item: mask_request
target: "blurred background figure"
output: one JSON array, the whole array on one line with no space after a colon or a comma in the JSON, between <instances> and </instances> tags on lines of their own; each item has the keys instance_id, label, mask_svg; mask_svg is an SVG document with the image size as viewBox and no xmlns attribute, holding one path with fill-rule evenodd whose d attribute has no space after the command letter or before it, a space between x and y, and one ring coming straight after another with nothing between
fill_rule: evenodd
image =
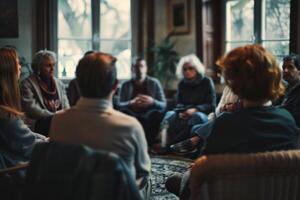
<instances>
[{"instance_id":1,"label":"blurred background figure","mask_svg":"<svg viewBox=\"0 0 300 200\"><path fill-rule=\"evenodd\" d=\"M197 56L193 54L186 56L181 58L176 71L177 76L182 80L179 83L176 98L176 106L174 110L167 112L161 124L168 124L167 137L167 146L181 141L190 137L190 131L191 127L195 125L204 123L208 121L208 114L214 111L216 104L216 95L214 86L213 82L209 77L205 76L205 68Z\"/></svg>"},{"instance_id":2,"label":"blurred background figure","mask_svg":"<svg viewBox=\"0 0 300 200\"><path fill-rule=\"evenodd\" d=\"M283 58L283 63L282 67L283 73L283 78L288 84L285 94L282 99L282 102L280 102L281 107L282 107L288 110L292 115L296 121L296 122L299 128L300 126L300 56L295 54L290 55Z\"/></svg>"},{"instance_id":3,"label":"blurred background figure","mask_svg":"<svg viewBox=\"0 0 300 200\"><path fill-rule=\"evenodd\" d=\"M79 99L81 95L77 80L75 79L77 78L75 78L71 80L67 89L67 94L70 106L74 106L77 102ZM88 51L84 54L84 56L88 55L92 53L94 53L94 51L92 50Z\"/></svg>"},{"instance_id":4,"label":"blurred background figure","mask_svg":"<svg viewBox=\"0 0 300 200\"><path fill-rule=\"evenodd\" d=\"M64 84L58 79L54 77L54 70L56 63L56 55L54 52L46 50L41 50L35 54L32 63L33 74L24 80L21 84L21 99L22 107L28 121L32 128L38 132L45 134L48 134L49 126L51 122L51 118L53 114L60 110L64 109L69 108L69 105L65 90Z\"/></svg>"},{"instance_id":5,"label":"blurred background figure","mask_svg":"<svg viewBox=\"0 0 300 200\"><path fill-rule=\"evenodd\" d=\"M149 146L154 143L158 133L159 129L159 125L166 107L166 101L163 89L159 81L155 78L147 76L148 67L146 61L142 58L136 58L132 66L132 79L124 82L121 86L119 94L119 98L118 109L125 113L135 117L139 120L143 127L145 131L147 140Z\"/></svg>"}]
</instances>

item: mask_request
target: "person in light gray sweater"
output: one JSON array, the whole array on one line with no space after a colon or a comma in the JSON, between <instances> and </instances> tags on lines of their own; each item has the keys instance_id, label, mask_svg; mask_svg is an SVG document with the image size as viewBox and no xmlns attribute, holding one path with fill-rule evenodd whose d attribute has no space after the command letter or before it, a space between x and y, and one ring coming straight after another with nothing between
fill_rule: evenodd
<instances>
[{"instance_id":1,"label":"person in light gray sweater","mask_svg":"<svg viewBox=\"0 0 300 200\"><path fill-rule=\"evenodd\" d=\"M50 130L50 138L54 141L76 144L83 144L91 147L95 149L99 149L113 152L119 155L126 163L139 188L143 191L147 190L151 165L149 156L147 150L147 145L144 133L142 127L136 119L125 114L115 110L112 106L112 98L118 84L116 77L116 69L115 65L116 59L110 55L100 52L96 52L85 56L79 61L76 71L76 76L81 93L81 96L77 104L68 110L55 114L53 118ZM145 191L144 195L148 196L150 194Z\"/></svg>"}]
</instances>

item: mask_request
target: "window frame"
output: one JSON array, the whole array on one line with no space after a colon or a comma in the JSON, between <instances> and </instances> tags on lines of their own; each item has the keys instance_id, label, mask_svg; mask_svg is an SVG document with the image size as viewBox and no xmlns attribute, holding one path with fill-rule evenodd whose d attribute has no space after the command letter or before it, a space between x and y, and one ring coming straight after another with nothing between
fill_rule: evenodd
<instances>
[{"instance_id":1,"label":"window frame","mask_svg":"<svg viewBox=\"0 0 300 200\"><path fill-rule=\"evenodd\" d=\"M138 11L137 13L138 4L139 6L138 0L130 0L130 11L131 15L130 17L131 25L130 23L131 33L129 38L114 39L112 38L101 38L100 32L101 20L100 12L101 10L101 0L91 0L91 38L77 38L77 39L86 41L90 41L91 43L92 50L99 51L101 48L101 41L126 41L130 44L131 50L131 57L136 54L137 50L137 45L138 47L137 40L134 36L137 35L138 30L135 25L138 23L137 17ZM50 16L50 41L50 48L56 53L58 58L58 43L60 39L69 40L73 40L77 37L58 37L58 0L49 1L51 13ZM55 76L62 80L63 82L67 83L74 78L68 78L70 77L64 78L60 77L58 71L58 64L57 64L54 72Z\"/></svg>"},{"instance_id":2,"label":"window frame","mask_svg":"<svg viewBox=\"0 0 300 200\"><path fill-rule=\"evenodd\" d=\"M264 37L264 33L265 27L264 22L265 16L266 18L263 7L264 8L266 0L253 0L254 2L253 13L254 17L253 22L253 31L254 31L252 40L233 40L231 41L227 40L227 20L226 22L227 16L227 3L231 1L237 1L235 0L225 0L224 3L224 10L225 18L224 23L225 21L224 28L225 28L224 33L224 48L225 52L227 52L231 49L227 48L228 44L241 43L245 43L260 44L264 46L264 42L268 42L285 41L289 42L289 54L291 50L291 33L289 37L290 38L266 39ZM290 14L291 16L292 11L292 0L290 2ZM291 21L292 21L291 17L290 18L290 30L291 28ZM284 56L282 55L277 55L276 53L276 56Z\"/></svg>"}]
</instances>

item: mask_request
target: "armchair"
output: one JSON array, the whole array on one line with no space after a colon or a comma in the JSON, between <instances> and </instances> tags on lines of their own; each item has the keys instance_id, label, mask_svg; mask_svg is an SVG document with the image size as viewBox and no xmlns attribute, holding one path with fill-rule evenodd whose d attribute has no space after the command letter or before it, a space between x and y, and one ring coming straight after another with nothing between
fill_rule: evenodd
<instances>
[{"instance_id":1,"label":"armchair","mask_svg":"<svg viewBox=\"0 0 300 200\"><path fill-rule=\"evenodd\" d=\"M289 151L284 151L260 153L244 154L211 155L202 157L197 160L191 171L190 186L192 200L256 200L300 200L300 151L296 150L291 150Z\"/></svg>"}]
</instances>

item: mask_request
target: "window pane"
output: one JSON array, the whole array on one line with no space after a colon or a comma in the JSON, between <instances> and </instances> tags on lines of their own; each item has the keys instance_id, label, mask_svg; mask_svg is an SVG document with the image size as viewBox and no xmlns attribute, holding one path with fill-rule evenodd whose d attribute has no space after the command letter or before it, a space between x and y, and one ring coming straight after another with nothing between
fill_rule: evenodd
<instances>
[{"instance_id":1,"label":"window pane","mask_svg":"<svg viewBox=\"0 0 300 200\"><path fill-rule=\"evenodd\" d=\"M117 70L117 75L118 79L130 79L131 77L131 50L129 49L125 49L127 50L124 50L117 55L116 56L118 60L116 64Z\"/></svg>"},{"instance_id":2,"label":"window pane","mask_svg":"<svg viewBox=\"0 0 300 200\"><path fill-rule=\"evenodd\" d=\"M131 17L130 8L130 0L101 0L100 10L101 14L100 19L101 19L100 26L100 37L103 38L112 38L117 39L121 38L130 39L131 37L131 27L130 29L131 22L130 15Z\"/></svg>"},{"instance_id":3,"label":"window pane","mask_svg":"<svg viewBox=\"0 0 300 200\"><path fill-rule=\"evenodd\" d=\"M91 1L89 0L59 0L58 9L58 36L59 38L64 37L80 37L91 38Z\"/></svg>"},{"instance_id":4,"label":"window pane","mask_svg":"<svg viewBox=\"0 0 300 200\"><path fill-rule=\"evenodd\" d=\"M130 78L131 54L131 17L130 4L131 0L100 0L100 13L91 13L96 10L91 10L91 2L94 0L59 0L58 3L58 70L58 78L73 78L76 65L78 61L86 51L90 50L97 45L91 43L98 41L99 38L92 39L92 35L96 37L100 31L100 50L112 54L118 58L117 66L119 78ZM100 20L100 30L92 30L92 15L99 18L95 20Z\"/></svg>"},{"instance_id":5,"label":"window pane","mask_svg":"<svg viewBox=\"0 0 300 200\"><path fill-rule=\"evenodd\" d=\"M240 40L246 41L251 40L254 34L253 26L254 22L254 1L252 0L247 0L239 1L235 0L233 1L229 1L227 2L226 11L226 40L229 41L242 41Z\"/></svg>"},{"instance_id":6,"label":"window pane","mask_svg":"<svg viewBox=\"0 0 300 200\"><path fill-rule=\"evenodd\" d=\"M285 38L289 38L290 34L290 0L278 1L270 0L266 0L265 7L264 5L265 11L265 16L264 22L265 26L265 33L263 39L268 39Z\"/></svg>"},{"instance_id":7,"label":"window pane","mask_svg":"<svg viewBox=\"0 0 300 200\"><path fill-rule=\"evenodd\" d=\"M117 66L118 74L118 78L121 79L125 79L130 78L131 72L130 73L131 59L131 47L130 42L132 41L124 40L107 40L103 41L100 41L101 47L100 45L101 51L110 53L114 55L114 56L118 58Z\"/></svg>"},{"instance_id":8,"label":"window pane","mask_svg":"<svg viewBox=\"0 0 300 200\"><path fill-rule=\"evenodd\" d=\"M118 53L127 49L130 49L130 41L126 40L101 40L100 43L100 50L111 54L113 55L117 55Z\"/></svg>"},{"instance_id":9,"label":"window pane","mask_svg":"<svg viewBox=\"0 0 300 200\"><path fill-rule=\"evenodd\" d=\"M75 75L75 71L77 64L79 60L84 54L84 53L92 48L90 39L86 41L84 40L59 40L58 43L58 47L59 51L58 56L58 77L63 79L68 78L73 78Z\"/></svg>"},{"instance_id":10,"label":"window pane","mask_svg":"<svg viewBox=\"0 0 300 200\"><path fill-rule=\"evenodd\" d=\"M233 42L227 42L226 45L226 50L229 51L237 47L242 46L249 44L253 44L252 43L251 41L247 42L237 42L231 43Z\"/></svg>"},{"instance_id":11,"label":"window pane","mask_svg":"<svg viewBox=\"0 0 300 200\"><path fill-rule=\"evenodd\" d=\"M275 55L280 58L285 56L289 54L289 43L291 42L287 41L264 41L263 44L264 48L265 47Z\"/></svg>"}]
</instances>

